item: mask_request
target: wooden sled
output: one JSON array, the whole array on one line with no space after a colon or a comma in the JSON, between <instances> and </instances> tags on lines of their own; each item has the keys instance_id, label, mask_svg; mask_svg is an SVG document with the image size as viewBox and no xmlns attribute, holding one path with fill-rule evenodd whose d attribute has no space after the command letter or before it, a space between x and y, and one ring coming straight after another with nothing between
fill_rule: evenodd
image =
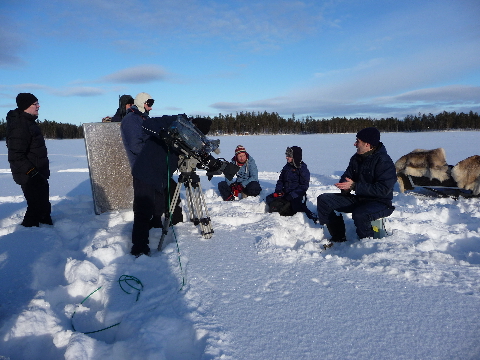
<instances>
[{"instance_id":1,"label":"wooden sled","mask_svg":"<svg viewBox=\"0 0 480 360\"><path fill-rule=\"evenodd\" d=\"M434 194L440 197L450 197L455 200L459 200L460 196L467 198L474 197L480 197L480 195L476 195L470 190L468 190L458 187L454 179L451 177L444 181L440 181L437 179L431 179L431 180L427 177L418 177L407 175L401 174L406 177L406 182L409 186L404 188L407 190L414 190L417 188L424 189L429 192L425 195L430 195Z\"/></svg>"}]
</instances>

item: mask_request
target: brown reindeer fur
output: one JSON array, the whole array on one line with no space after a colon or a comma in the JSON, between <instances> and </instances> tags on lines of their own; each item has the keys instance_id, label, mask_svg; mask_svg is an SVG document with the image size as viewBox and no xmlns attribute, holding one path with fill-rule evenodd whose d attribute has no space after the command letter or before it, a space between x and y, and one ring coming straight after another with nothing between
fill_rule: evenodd
<instances>
[{"instance_id":1,"label":"brown reindeer fur","mask_svg":"<svg viewBox=\"0 0 480 360\"><path fill-rule=\"evenodd\" d=\"M452 171L452 175L453 179L457 182L457 187L472 191L475 196L480 194L480 155L475 155L465 159L461 161L453 167Z\"/></svg>"},{"instance_id":2,"label":"brown reindeer fur","mask_svg":"<svg viewBox=\"0 0 480 360\"><path fill-rule=\"evenodd\" d=\"M445 151L442 147L432 150L415 149L412 152L401 157L395 164L397 175L397 179L399 183L401 192L412 189L406 176L408 175L416 177L427 177L431 180L434 178L442 182L449 178L448 172L448 167L445 156Z\"/></svg>"}]
</instances>

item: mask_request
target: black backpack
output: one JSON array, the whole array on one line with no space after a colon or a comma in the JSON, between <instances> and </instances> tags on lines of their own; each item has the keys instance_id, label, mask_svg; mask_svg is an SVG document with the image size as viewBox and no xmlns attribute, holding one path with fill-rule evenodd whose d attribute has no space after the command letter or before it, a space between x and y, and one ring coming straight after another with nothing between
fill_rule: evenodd
<instances>
[{"instance_id":1,"label":"black backpack","mask_svg":"<svg viewBox=\"0 0 480 360\"><path fill-rule=\"evenodd\" d=\"M282 216L290 216L294 215L290 202L282 197L278 197L280 198L275 198L269 205L269 212L277 212Z\"/></svg>"}]
</instances>

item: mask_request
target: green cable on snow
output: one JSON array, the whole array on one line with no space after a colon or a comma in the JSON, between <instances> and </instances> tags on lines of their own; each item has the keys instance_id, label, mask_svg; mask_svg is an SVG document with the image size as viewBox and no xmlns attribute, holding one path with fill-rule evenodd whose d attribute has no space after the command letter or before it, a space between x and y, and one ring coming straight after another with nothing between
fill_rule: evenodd
<instances>
[{"instance_id":1,"label":"green cable on snow","mask_svg":"<svg viewBox=\"0 0 480 360\"><path fill-rule=\"evenodd\" d=\"M122 282L134 289L137 290L137 294L136 301L138 301L141 291L143 291L143 285L139 279L133 276L127 275L122 275L118 281L120 287L124 292L128 294L132 294L133 293L126 291L122 285ZM90 334L100 332L117 326L122 322L119 322L110 326L97 330L85 332L81 332L84 334ZM81 305L88 299L96 292L102 288L102 285L95 290L91 292L88 296L84 298L80 304ZM71 317L71 324L73 331L77 331L74 326L73 321L74 316L76 312L77 305ZM141 286L139 287L133 286L132 283L133 282Z\"/></svg>"}]
</instances>

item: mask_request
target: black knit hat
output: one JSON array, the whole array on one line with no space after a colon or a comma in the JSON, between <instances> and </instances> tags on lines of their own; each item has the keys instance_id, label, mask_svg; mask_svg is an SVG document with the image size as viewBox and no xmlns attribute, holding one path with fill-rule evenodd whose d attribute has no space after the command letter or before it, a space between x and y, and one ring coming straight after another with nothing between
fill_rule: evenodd
<instances>
[{"instance_id":1,"label":"black knit hat","mask_svg":"<svg viewBox=\"0 0 480 360\"><path fill-rule=\"evenodd\" d=\"M124 108L128 104L132 105L134 104L134 100L132 96L130 95L123 95L119 97L119 107Z\"/></svg>"},{"instance_id":2,"label":"black knit hat","mask_svg":"<svg viewBox=\"0 0 480 360\"><path fill-rule=\"evenodd\" d=\"M28 108L33 104L39 100L32 94L30 93L19 93L16 98L16 100L17 108L22 111L26 110Z\"/></svg>"},{"instance_id":3,"label":"black knit hat","mask_svg":"<svg viewBox=\"0 0 480 360\"><path fill-rule=\"evenodd\" d=\"M286 156L293 158L293 166L297 168L299 168L301 164L302 160L302 148L297 146L293 146L291 147L287 147L286 152Z\"/></svg>"},{"instance_id":4,"label":"black knit hat","mask_svg":"<svg viewBox=\"0 0 480 360\"><path fill-rule=\"evenodd\" d=\"M374 127L369 127L363 129L358 132L356 136L357 138L358 139L375 147L379 145L380 139L380 134L379 130Z\"/></svg>"}]
</instances>

